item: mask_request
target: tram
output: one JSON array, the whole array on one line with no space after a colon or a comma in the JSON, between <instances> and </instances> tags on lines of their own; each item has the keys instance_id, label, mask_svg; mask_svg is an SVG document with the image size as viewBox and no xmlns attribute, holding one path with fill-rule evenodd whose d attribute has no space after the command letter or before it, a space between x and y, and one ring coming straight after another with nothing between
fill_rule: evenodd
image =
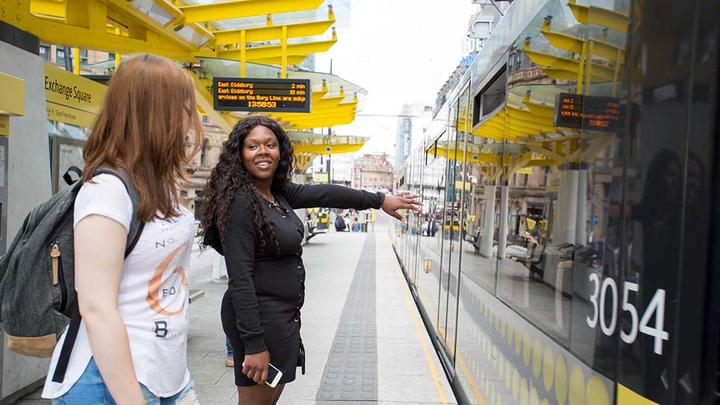
<instances>
[{"instance_id":1,"label":"tram","mask_svg":"<svg viewBox=\"0 0 720 405\"><path fill-rule=\"evenodd\" d=\"M459 401L466 404L547 405L685 405L718 403L720 384L720 238L715 237L720 227L718 144L718 66L720 6L717 0L516 0L453 90L447 93L421 143L401 169L398 185L419 195L424 205L420 213L408 213L408 224L392 228L394 250ZM431 220L440 224L440 232L416 232Z\"/></svg>"}]
</instances>

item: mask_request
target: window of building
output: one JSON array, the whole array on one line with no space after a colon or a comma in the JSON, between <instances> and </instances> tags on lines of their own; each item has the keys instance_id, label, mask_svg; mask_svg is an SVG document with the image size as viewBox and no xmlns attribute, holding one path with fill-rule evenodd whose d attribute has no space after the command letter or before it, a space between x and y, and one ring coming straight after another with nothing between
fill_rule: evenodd
<instances>
[{"instance_id":1,"label":"window of building","mask_svg":"<svg viewBox=\"0 0 720 405\"><path fill-rule=\"evenodd\" d=\"M208 162L207 161L208 152L209 148L209 143L207 138L203 142L201 150L200 159L200 166L203 167L207 167Z\"/></svg>"},{"instance_id":2,"label":"window of building","mask_svg":"<svg viewBox=\"0 0 720 405\"><path fill-rule=\"evenodd\" d=\"M40 45L39 50L39 56L45 60L45 61L49 61L50 55L50 46L48 45Z\"/></svg>"},{"instance_id":3,"label":"window of building","mask_svg":"<svg viewBox=\"0 0 720 405\"><path fill-rule=\"evenodd\" d=\"M63 65L64 66L66 62L66 56L64 48L62 48L58 47L57 49L56 47L56 58L55 63L59 65Z\"/></svg>"}]
</instances>

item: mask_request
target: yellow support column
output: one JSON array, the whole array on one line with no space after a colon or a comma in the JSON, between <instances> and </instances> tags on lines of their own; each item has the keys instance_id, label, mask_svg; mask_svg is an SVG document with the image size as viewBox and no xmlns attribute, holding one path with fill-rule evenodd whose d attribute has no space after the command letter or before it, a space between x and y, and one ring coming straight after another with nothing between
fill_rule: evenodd
<instances>
[{"instance_id":1,"label":"yellow support column","mask_svg":"<svg viewBox=\"0 0 720 405\"><path fill-rule=\"evenodd\" d=\"M73 73L77 75L81 74L80 73L80 52L79 48L75 47L76 48L72 48L73 62Z\"/></svg>"},{"instance_id":2,"label":"yellow support column","mask_svg":"<svg viewBox=\"0 0 720 405\"><path fill-rule=\"evenodd\" d=\"M288 57L287 42L287 25L282 25L281 44L282 48L281 53L281 76L283 79L287 78L287 61Z\"/></svg>"},{"instance_id":3,"label":"yellow support column","mask_svg":"<svg viewBox=\"0 0 720 405\"><path fill-rule=\"evenodd\" d=\"M584 85L584 90L589 92L592 81L592 76L593 68L592 57L594 50L594 41L592 40L587 41L588 45L588 50L586 56L587 60L586 62L586 81Z\"/></svg>"},{"instance_id":4,"label":"yellow support column","mask_svg":"<svg viewBox=\"0 0 720 405\"><path fill-rule=\"evenodd\" d=\"M21 116L25 114L25 83L23 79L7 74L0 72L0 86L7 97L0 99L0 136L5 137L9 136L10 132L10 125L9 116Z\"/></svg>"},{"instance_id":5,"label":"yellow support column","mask_svg":"<svg viewBox=\"0 0 720 405\"><path fill-rule=\"evenodd\" d=\"M241 45L240 53L241 75L241 77L246 77L246 31L242 29L241 34L241 41L240 45Z\"/></svg>"},{"instance_id":6,"label":"yellow support column","mask_svg":"<svg viewBox=\"0 0 720 405\"><path fill-rule=\"evenodd\" d=\"M578 74L577 78L576 93L582 95L583 87L585 60L587 53L587 42L583 42L582 48L579 61Z\"/></svg>"}]
</instances>

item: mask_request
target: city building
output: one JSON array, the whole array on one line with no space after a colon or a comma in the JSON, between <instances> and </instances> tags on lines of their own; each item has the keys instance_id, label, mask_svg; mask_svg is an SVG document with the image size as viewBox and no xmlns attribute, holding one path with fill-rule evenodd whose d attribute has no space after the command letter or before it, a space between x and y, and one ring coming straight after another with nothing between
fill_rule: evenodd
<instances>
[{"instance_id":1,"label":"city building","mask_svg":"<svg viewBox=\"0 0 720 405\"><path fill-rule=\"evenodd\" d=\"M195 213L195 217L199 219L202 214L201 208L198 203L202 192L210 176L212 170L216 165L222 150L223 144L228 136L220 127L210 124L205 116L203 116L203 126L204 136L203 143L199 151L187 165L187 180L181 184L181 189L180 194L181 202L186 208ZM186 148L191 151L195 146L193 142L194 136L188 136L186 142Z\"/></svg>"},{"instance_id":2,"label":"city building","mask_svg":"<svg viewBox=\"0 0 720 405\"><path fill-rule=\"evenodd\" d=\"M313 183L328 183L344 185L349 187L352 183L352 177L354 161L352 154L335 154L333 155L319 155L313 162L313 164L309 170L309 175L308 180Z\"/></svg>"},{"instance_id":3,"label":"city building","mask_svg":"<svg viewBox=\"0 0 720 405\"><path fill-rule=\"evenodd\" d=\"M399 114L395 144L395 155L394 166L396 169L402 166L409 156L411 151L416 145L413 144L413 140L417 141L421 139L423 134L428 128L432 119L432 106L426 106L419 104L405 104Z\"/></svg>"},{"instance_id":4,"label":"city building","mask_svg":"<svg viewBox=\"0 0 720 405\"><path fill-rule=\"evenodd\" d=\"M354 160L352 187L372 191L392 192L393 187L393 167L386 154L376 155L366 154Z\"/></svg>"}]
</instances>

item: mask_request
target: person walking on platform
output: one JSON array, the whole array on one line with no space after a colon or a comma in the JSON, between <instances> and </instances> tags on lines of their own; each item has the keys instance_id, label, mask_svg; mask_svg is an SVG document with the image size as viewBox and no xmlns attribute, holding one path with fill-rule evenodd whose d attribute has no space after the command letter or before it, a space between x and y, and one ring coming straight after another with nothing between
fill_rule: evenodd
<instances>
[{"instance_id":1,"label":"person walking on platform","mask_svg":"<svg viewBox=\"0 0 720 405\"><path fill-rule=\"evenodd\" d=\"M360 232L361 230L361 226L359 222L357 217L355 217L351 225L351 231L354 232Z\"/></svg>"},{"instance_id":2,"label":"person walking on platform","mask_svg":"<svg viewBox=\"0 0 720 405\"><path fill-rule=\"evenodd\" d=\"M225 255L230 279L221 307L223 329L231 341L235 356L235 383L238 388L238 405L264 405L277 403L285 384L295 380L296 367L304 366L304 351L300 336L300 310L303 306L305 271L301 255L302 251L303 226L293 209L319 207L366 209L380 208L393 217L401 219L398 209L416 209L416 198L408 194L393 196L367 192L329 184L303 185L291 183L294 157L289 137L275 120L256 114L238 122L232 130L202 195L206 208L202 220L203 244L214 248ZM269 362L283 373L276 388L263 384L268 380Z\"/></svg>"},{"instance_id":3,"label":"person walking on platform","mask_svg":"<svg viewBox=\"0 0 720 405\"><path fill-rule=\"evenodd\" d=\"M187 364L188 299L187 274L195 231L193 214L179 204L179 185L185 174L185 165L189 158L184 138L192 126L195 138L194 156L202 142L202 128L195 107L193 80L170 60L147 54L124 61L110 80L103 106L94 123L83 149L84 166L83 183L74 203L74 265L78 308L82 318L69 359L60 355L68 332L64 333L55 348L42 397L52 399L53 404L81 405L144 404L197 404ZM111 167L137 189L139 203L135 206L122 179L109 174L94 174L103 167ZM135 245L126 246L130 230L138 222L142 224ZM56 376L56 370L65 366L64 378Z\"/></svg>"}]
</instances>

